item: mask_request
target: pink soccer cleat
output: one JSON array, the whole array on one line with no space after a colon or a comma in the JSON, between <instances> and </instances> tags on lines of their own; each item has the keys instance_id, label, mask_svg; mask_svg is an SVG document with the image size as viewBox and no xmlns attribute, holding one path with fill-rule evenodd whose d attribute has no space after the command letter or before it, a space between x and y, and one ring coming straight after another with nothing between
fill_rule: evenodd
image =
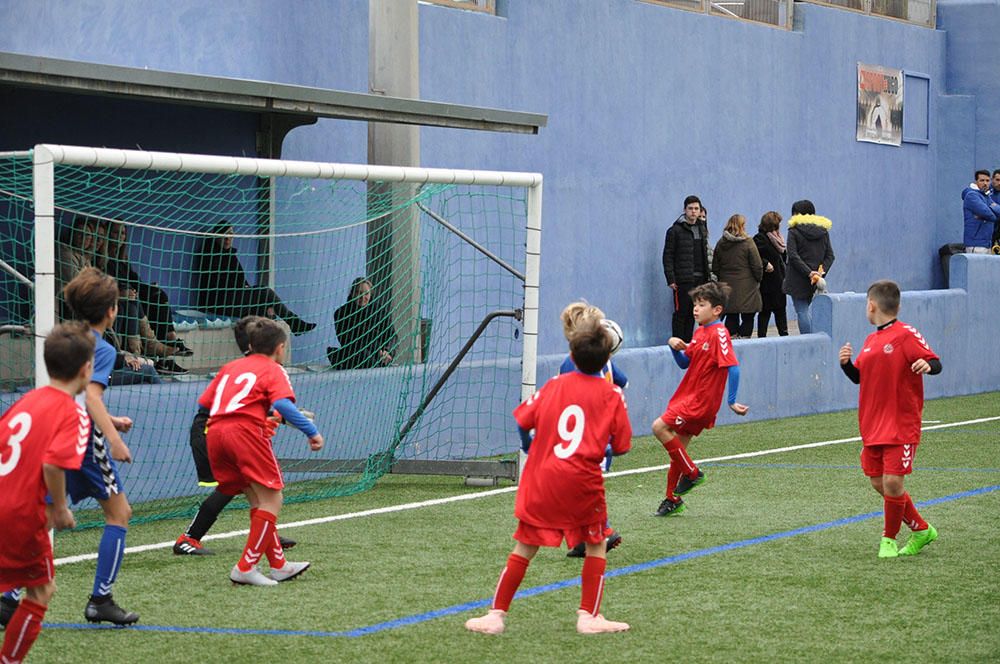
<instances>
[{"instance_id":1,"label":"pink soccer cleat","mask_svg":"<svg viewBox=\"0 0 1000 664\"><path fill-rule=\"evenodd\" d=\"M578 610L577 631L582 634L590 634L607 633L627 631L630 627L628 623L610 621L606 619L600 614L595 615L583 610Z\"/></svg>"},{"instance_id":2,"label":"pink soccer cleat","mask_svg":"<svg viewBox=\"0 0 1000 664\"><path fill-rule=\"evenodd\" d=\"M495 609L491 609L487 614L481 617L469 619L465 624L466 629L475 632L493 635L501 634L505 628L505 621L506 611Z\"/></svg>"}]
</instances>

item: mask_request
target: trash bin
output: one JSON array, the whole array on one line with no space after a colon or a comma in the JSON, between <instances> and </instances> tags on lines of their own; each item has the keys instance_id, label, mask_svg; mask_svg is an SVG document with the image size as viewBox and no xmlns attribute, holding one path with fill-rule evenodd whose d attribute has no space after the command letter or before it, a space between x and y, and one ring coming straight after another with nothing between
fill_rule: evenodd
<instances>
[{"instance_id":1,"label":"trash bin","mask_svg":"<svg viewBox=\"0 0 1000 664\"><path fill-rule=\"evenodd\" d=\"M940 262L944 281L944 288L950 288L949 267L950 259L952 255L963 253L965 248L964 244L954 243L942 245L939 251Z\"/></svg>"}]
</instances>

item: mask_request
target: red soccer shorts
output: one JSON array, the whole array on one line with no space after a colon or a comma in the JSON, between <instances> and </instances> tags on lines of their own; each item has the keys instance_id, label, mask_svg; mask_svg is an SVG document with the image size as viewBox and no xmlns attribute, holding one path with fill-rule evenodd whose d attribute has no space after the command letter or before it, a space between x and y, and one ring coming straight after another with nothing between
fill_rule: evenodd
<instances>
[{"instance_id":1,"label":"red soccer shorts","mask_svg":"<svg viewBox=\"0 0 1000 664\"><path fill-rule=\"evenodd\" d=\"M54 566L53 555L47 532L41 530L38 542L42 549L41 553L32 561L28 563L18 560L10 560L0 552L0 593L24 587L33 587L45 585L54 579Z\"/></svg>"},{"instance_id":2,"label":"red soccer shorts","mask_svg":"<svg viewBox=\"0 0 1000 664\"><path fill-rule=\"evenodd\" d=\"M568 548L573 548L582 542L597 544L604 542L605 538L605 524L601 522L570 529L548 528L538 527L519 521L513 539L526 545L537 546L560 547L565 538Z\"/></svg>"},{"instance_id":3,"label":"red soccer shorts","mask_svg":"<svg viewBox=\"0 0 1000 664\"><path fill-rule=\"evenodd\" d=\"M879 477L885 475L907 475L912 472L917 444L888 445L872 445L863 447L860 458L863 472L868 477Z\"/></svg>"},{"instance_id":4,"label":"red soccer shorts","mask_svg":"<svg viewBox=\"0 0 1000 664\"><path fill-rule=\"evenodd\" d=\"M255 424L241 423L215 423L208 426L207 441L209 461L220 492L227 495L238 495L253 482L277 491L284 487L283 478L272 448L268 429Z\"/></svg>"},{"instance_id":5,"label":"red soccer shorts","mask_svg":"<svg viewBox=\"0 0 1000 664\"><path fill-rule=\"evenodd\" d=\"M707 419L692 419L680 412L673 410L669 405L667 409L660 418L673 432L693 436L697 436L704 430L713 428L715 423L715 418Z\"/></svg>"}]
</instances>

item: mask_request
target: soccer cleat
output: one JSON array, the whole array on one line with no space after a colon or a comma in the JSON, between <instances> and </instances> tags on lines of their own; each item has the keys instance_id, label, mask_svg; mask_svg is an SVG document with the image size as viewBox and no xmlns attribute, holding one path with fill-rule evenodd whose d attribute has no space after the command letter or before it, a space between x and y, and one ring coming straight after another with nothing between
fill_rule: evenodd
<instances>
[{"instance_id":1,"label":"soccer cleat","mask_svg":"<svg viewBox=\"0 0 1000 664\"><path fill-rule=\"evenodd\" d=\"M139 620L139 615L134 612L126 611L116 604L111 595L107 595L105 600L99 603L94 601L93 597L88 602L85 608L85 620L96 623L103 622L109 622L120 626L133 624Z\"/></svg>"},{"instance_id":2,"label":"soccer cleat","mask_svg":"<svg viewBox=\"0 0 1000 664\"><path fill-rule=\"evenodd\" d=\"M665 497L654 514L654 516L664 517L677 515L683 512L685 509L684 501L679 498L675 501Z\"/></svg>"},{"instance_id":3,"label":"soccer cleat","mask_svg":"<svg viewBox=\"0 0 1000 664\"><path fill-rule=\"evenodd\" d=\"M879 546L878 558L896 558L899 554L897 544L895 540L887 537L882 537L880 547Z\"/></svg>"},{"instance_id":4,"label":"soccer cleat","mask_svg":"<svg viewBox=\"0 0 1000 664\"><path fill-rule=\"evenodd\" d=\"M276 569L272 568L267 576L277 582L282 582L291 580L300 575L310 567L311 563L307 562L294 562L286 561L284 566Z\"/></svg>"},{"instance_id":5,"label":"soccer cleat","mask_svg":"<svg viewBox=\"0 0 1000 664\"><path fill-rule=\"evenodd\" d=\"M480 617L467 620L465 624L465 628L474 632L493 635L501 634L505 628L505 621L506 611L496 609L492 609L485 615Z\"/></svg>"},{"instance_id":6,"label":"soccer cleat","mask_svg":"<svg viewBox=\"0 0 1000 664\"><path fill-rule=\"evenodd\" d=\"M174 555L192 555L199 556L214 555L214 552L203 547L199 540L190 537L186 535L182 535L177 540L173 546L173 551Z\"/></svg>"},{"instance_id":7,"label":"soccer cleat","mask_svg":"<svg viewBox=\"0 0 1000 664\"><path fill-rule=\"evenodd\" d=\"M622 541L621 535L616 531L612 531L608 537L606 541L606 551L610 551L620 545Z\"/></svg>"},{"instance_id":8,"label":"soccer cleat","mask_svg":"<svg viewBox=\"0 0 1000 664\"><path fill-rule=\"evenodd\" d=\"M168 358L157 360L154 366L158 374L165 375L183 375L189 373L189 370L177 364L174 360Z\"/></svg>"},{"instance_id":9,"label":"soccer cleat","mask_svg":"<svg viewBox=\"0 0 1000 664\"><path fill-rule=\"evenodd\" d=\"M934 527L929 524L926 530L912 532L904 548L898 551L898 556L911 556L916 555L928 544L934 541L938 538L938 533Z\"/></svg>"},{"instance_id":10,"label":"soccer cleat","mask_svg":"<svg viewBox=\"0 0 1000 664\"><path fill-rule=\"evenodd\" d=\"M279 540L283 549L285 550L293 548L297 543L298 541L283 537L279 535Z\"/></svg>"},{"instance_id":11,"label":"soccer cleat","mask_svg":"<svg viewBox=\"0 0 1000 664\"><path fill-rule=\"evenodd\" d=\"M0 595L0 626L5 628L13 616L19 605L18 601L4 595Z\"/></svg>"},{"instance_id":12,"label":"soccer cleat","mask_svg":"<svg viewBox=\"0 0 1000 664\"><path fill-rule=\"evenodd\" d=\"M605 541L606 545L606 551L609 551L619 546L622 540L621 536L616 531L612 531ZM586 557L586 544L582 542L566 552L567 557L574 558L582 558Z\"/></svg>"},{"instance_id":13,"label":"soccer cleat","mask_svg":"<svg viewBox=\"0 0 1000 664\"><path fill-rule=\"evenodd\" d=\"M278 581L268 577L259 572L255 566L245 573L239 569L238 565L234 565L230 573L230 578L233 583L237 585L270 586L278 585Z\"/></svg>"},{"instance_id":14,"label":"soccer cleat","mask_svg":"<svg viewBox=\"0 0 1000 664\"><path fill-rule=\"evenodd\" d=\"M630 628L629 624L622 622L608 621L602 614L593 615L586 611L582 610L578 610L577 632L583 634L588 634L609 633L626 631Z\"/></svg>"},{"instance_id":15,"label":"soccer cleat","mask_svg":"<svg viewBox=\"0 0 1000 664\"><path fill-rule=\"evenodd\" d=\"M699 469L696 479L691 479L685 475L681 476L678 482L677 487L674 491L675 495L683 495L687 493L693 488L702 484L705 482L705 473Z\"/></svg>"}]
</instances>

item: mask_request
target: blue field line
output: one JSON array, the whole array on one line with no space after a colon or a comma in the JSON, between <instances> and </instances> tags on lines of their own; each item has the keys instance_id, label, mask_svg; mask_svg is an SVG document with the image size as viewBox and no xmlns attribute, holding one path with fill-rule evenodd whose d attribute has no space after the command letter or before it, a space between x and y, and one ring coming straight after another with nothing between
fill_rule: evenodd
<instances>
[{"instance_id":1,"label":"blue field line","mask_svg":"<svg viewBox=\"0 0 1000 664\"><path fill-rule=\"evenodd\" d=\"M45 629L124 629L151 632L216 634L227 635L295 636L302 637L353 638L408 626L489 606L492 600L488 598L464 603L344 631L254 629L144 625L137 624L126 628L78 623L45 623ZM826 522L683 553L610 570L604 575L608 578L629 575L737 549L826 530L881 517L883 511L874 511ZM522 590L516 594L515 599L522 599L581 585L579 576L566 580ZM1000 490L1000 485L993 485L919 502L917 507L925 507L990 493Z\"/></svg>"},{"instance_id":2,"label":"blue field line","mask_svg":"<svg viewBox=\"0 0 1000 664\"><path fill-rule=\"evenodd\" d=\"M853 470L860 471L860 464L806 464L784 463L751 463L729 462L709 462L698 465L705 469L710 467L723 468L729 467L738 468L811 469ZM1000 473L1000 468L974 468L952 467L921 467L916 469L920 472L950 472L973 473Z\"/></svg>"}]
</instances>

